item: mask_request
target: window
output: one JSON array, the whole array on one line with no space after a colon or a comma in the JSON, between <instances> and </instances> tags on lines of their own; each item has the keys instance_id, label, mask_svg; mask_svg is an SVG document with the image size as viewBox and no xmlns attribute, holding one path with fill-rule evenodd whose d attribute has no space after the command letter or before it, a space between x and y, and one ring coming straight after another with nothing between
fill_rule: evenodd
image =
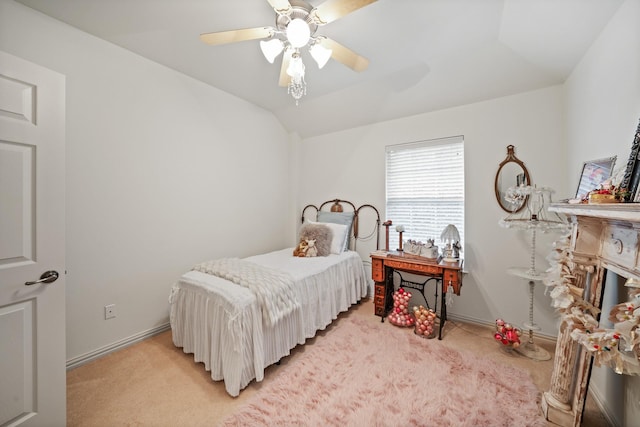
<instances>
[{"instance_id":1,"label":"window","mask_svg":"<svg viewBox=\"0 0 640 427\"><path fill-rule=\"evenodd\" d=\"M462 247L464 248L464 141L462 136L452 137L390 146L386 146L386 210L387 218L393 221L392 231L398 225L404 225L403 241L410 239L424 242L431 237L440 248L444 245L440 240L441 233L448 224L455 224L460 234Z\"/></svg>"}]
</instances>

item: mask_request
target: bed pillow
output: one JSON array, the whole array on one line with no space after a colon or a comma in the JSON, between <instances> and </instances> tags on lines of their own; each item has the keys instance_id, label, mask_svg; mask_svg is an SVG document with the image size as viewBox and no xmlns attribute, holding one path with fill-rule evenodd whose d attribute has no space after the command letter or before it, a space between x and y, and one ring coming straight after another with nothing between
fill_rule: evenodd
<instances>
[{"instance_id":1,"label":"bed pillow","mask_svg":"<svg viewBox=\"0 0 640 427\"><path fill-rule=\"evenodd\" d=\"M319 223L331 223L345 225L347 228L346 233L346 237L344 242L343 251L349 249L350 243L351 232L354 216L354 212L335 212L319 211L317 215L317 219Z\"/></svg>"},{"instance_id":2,"label":"bed pillow","mask_svg":"<svg viewBox=\"0 0 640 427\"><path fill-rule=\"evenodd\" d=\"M332 230L327 225L316 223L305 223L300 227L299 234L299 239L311 240L315 240L315 246L317 249L317 256L327 256L330 254L331 250Z\"/></svg>"},{"instance_id":3,"label":"bed pillow","mask_svg":"<svg viewBox=\"0 0 640 427\"><path fill-rule=\"evenodd\" d=\"M349 229L346 225L334 223L321 223L310 221L307 223L313 224L317 224L329 227L332 232L332 238L330 248L330 253L335 254L341 254L345 249L345 243Z\"/></svg>"}]
</instances>

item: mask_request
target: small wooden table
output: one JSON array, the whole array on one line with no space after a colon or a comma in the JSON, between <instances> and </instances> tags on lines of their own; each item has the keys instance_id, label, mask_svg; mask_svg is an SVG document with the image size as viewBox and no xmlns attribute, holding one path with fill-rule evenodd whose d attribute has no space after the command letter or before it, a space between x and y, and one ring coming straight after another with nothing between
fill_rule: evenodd
<instances>
[{"instance_id":1,"label":"small wooden table","mask_svg":"<svg viewBox=\"0 0 640 427\"><path fill-rule=\"evenodd\" d=\"M452 262L446 262L393 251L388 252L380 251L371 253L372 263L372 278L375 283L374 299L375 315L380 316L382 323L393 306L393 300L392 296L394 291L393 272L397 270L428 277L436 280L440 283L441 298L439 334L438 339L442 340L442 330L447 318L445 295L451 286L455 295L459 295L462 284L462 261ZM435 305L437 310L437 287Z\"/></svg>"}]
</instances>

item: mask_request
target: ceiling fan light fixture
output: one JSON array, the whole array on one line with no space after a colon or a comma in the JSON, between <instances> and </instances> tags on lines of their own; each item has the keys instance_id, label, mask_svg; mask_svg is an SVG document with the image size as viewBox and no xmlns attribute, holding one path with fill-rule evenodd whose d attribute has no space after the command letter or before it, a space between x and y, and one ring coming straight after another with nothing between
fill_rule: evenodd
<instances>
[{"instance_id":1,"label":"ceiling fan light fixture","mask_svg":"<svg viewBox=\"0 0 640 427\"><path fill-rule=\"evenodd\" d=\"M331 57L333 51L323 46L319 43L315 43L310 47L309 51L311 55L318 65L319 69L323 68Z\"/></svg>"},{"instance_id":2,"label":"ceiling fan light fixture","mask_svg":"<svg viewBox=\"0 0 640 427\"><path fill-rule=\"evenodd\" d=\"M299 52L293 53L289 64L286 73L293 79L291 80L298 79L305 76L305 67Z\"/></svg>"},{"instance_id":3,"label":"ceiling fan light fixture","mask_svg":"<svg viewBox=\"0 0 640 427\"><path fill-rule=\"evenodd\" d=\"M294 48L298 48L304 46L308 43L310 38L311 32L310 28L306 21L299 18L295 18L289 23L286 28L286 35L289 42Z\"/></svg>"},{"instance_id":4,"label":"ceiling fan light fixture","mask_svg":"<svg viewBox=\"0 0 640 427\"><path fill-rule=\"evenodd\" d=\"M290 77L287 91L295 100L297 106L301 97L306 95L306 82L304 78L305 74L305 67L299 52L296 50L292 55L288 66L286 72Z\"/></svg>"},{"instance_id":5,"label":"ceiling fan light fixture","mask_svg":"<svg viewBox=\"0 0 640 427\"><path fill-rule=\"evenodd\" d=\"M273 39L266 41L260 41L260 47L263 54L269 63L273 63L276 57L282 52L284 48L284 44L281 40L277 39Z\"/></svg>"},{"instance_id":6,"label":"ceiling fan light fixture","mask_svg":"<svg viewBox=\"0 0 640 427\"><path fill-rule=\"evenodd\" d=\"M284 51L279 77L279 86L288 86L288 93L292 95L298 106L298 100L306 94L305 67L300 56L300 49L306 47L321 70L331 58L356 71L363 71L367 68L369 61L342 45L324 36L315 35L320 26L332 22L377 1L378 0L267 0L276 14L275 27L259 27L201 34L200 39L207 44L214 45L261 39L260 46L263 54L269 63L273 63L278 55ZM311 6L310 1L321 3L316 6Z\"/></svg>"}]
</instances>

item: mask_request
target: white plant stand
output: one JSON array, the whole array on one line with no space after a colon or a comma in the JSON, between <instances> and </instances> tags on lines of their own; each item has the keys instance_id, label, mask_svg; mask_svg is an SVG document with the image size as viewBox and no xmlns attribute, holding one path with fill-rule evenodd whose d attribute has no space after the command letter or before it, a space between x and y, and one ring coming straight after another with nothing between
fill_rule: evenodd
<instances>
[{"instance_id":1,"label":"white plant stand","mask_svg":"<svg viewBox=\"0 0 640 427\"><path fill-rule=\"evenodd\" d=\"M556 214L549 214L547 207L551 200L551 189L547 188L519 187L512 190L512 196L523 202L525 208L508 216L499 223L504 227L525 230L531 233L530 256L530 268L511 268L506 271L510 274L528 281L529 289L529 319L520 330L528 332L528 341L515 348L517 352L531 359L543 361L551 358L551 354L533 342L533 333L541 329L534 321L534 296L535 284L544 280L546 275L536 270L536 231L548 232L546 231L567 229L567 223Z\"/></svg>"},{"instance_id":2,"label":"white plant stand","mask_svg":"<svg viewBox=\"0 0 640 427\"><path fill-rule=\"evenodd\" d=\"M507 270L509 274L528 280L529 290L529 321L523 324L522 331L528 331L528 338L527 342L515 348L515 351L531 359L542 361L550 360L551 356L549 352L534 343L533 337L534 331L538 331L541 329L534 321L534 292L536 282L542 282L545 276L535 270L535 235L536 231L534 227L532 230L532 263L531 268L527 269L514 267Z\"/></svg>"}]
</instances>

